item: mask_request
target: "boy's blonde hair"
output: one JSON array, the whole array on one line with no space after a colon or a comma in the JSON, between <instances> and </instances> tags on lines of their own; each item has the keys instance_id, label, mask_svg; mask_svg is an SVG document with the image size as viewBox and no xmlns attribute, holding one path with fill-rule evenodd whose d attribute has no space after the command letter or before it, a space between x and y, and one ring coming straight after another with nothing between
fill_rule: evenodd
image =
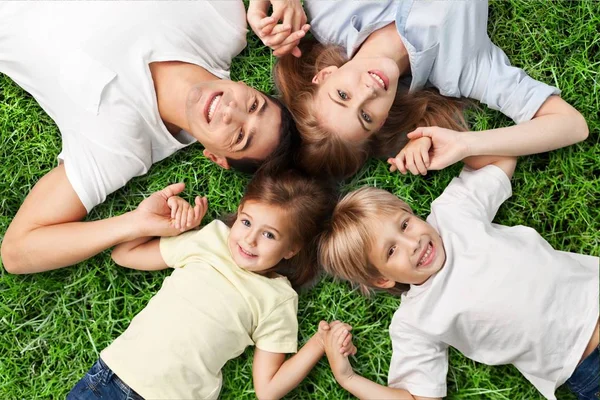
<instances>
[{"instance_id":1,"label":"boy's blonde hair","mask_svg":"<svg viewBox=\"0 0 600 400\"><path fill-rule=\"evenodd\" d=\"M348 194L338 203L333 212L329 225L321 236L319 246L319 254L320 262L327 273L358 285L363 294L369 295L373 289L377 288L373 283L383 276L370 261L368 255L373 244L373 239L376 234L374 221L381 218L392 217L402 210L413 213L409 205L392 194L384 190L370 187L364 187ZM397 283L395 287L386 290L391 293L397 295L408 290L408 284Z\"/></svg>"}]
</instances>

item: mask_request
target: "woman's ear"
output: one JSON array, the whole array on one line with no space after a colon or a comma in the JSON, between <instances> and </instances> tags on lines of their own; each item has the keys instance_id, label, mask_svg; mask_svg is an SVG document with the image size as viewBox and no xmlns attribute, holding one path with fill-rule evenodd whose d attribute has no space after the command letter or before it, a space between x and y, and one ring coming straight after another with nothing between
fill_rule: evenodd
<instances>
[{"instance_id":1,"label":"woman's ear","mask_svg":"<svg viewBox=\"0 0 600 400\"><path fill-rule=\"evenodd\" d=\"M335 72L339 68L336 66L331 66L324 68L321 70L313 77L312 82L314 84L320 85L321 84L328 78L331 73Z\"/></svg>"},{"instance_id":2,"label":"woman's ear","mask_svg":"<svg viewBox=\"0 0 600 400\"><path fill-rule=\"evenodd\" d=\"M396 281L390 280L384 277L381 277L376 279L373 283L373 285L382 289L388 289L392 288L396 285Z\"/></svg>"}]
</instances>

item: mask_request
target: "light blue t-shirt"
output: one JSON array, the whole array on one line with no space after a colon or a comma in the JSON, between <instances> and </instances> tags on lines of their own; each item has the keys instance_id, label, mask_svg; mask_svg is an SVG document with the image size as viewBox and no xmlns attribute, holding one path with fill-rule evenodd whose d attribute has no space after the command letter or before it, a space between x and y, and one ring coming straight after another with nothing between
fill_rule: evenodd
<instances>
[{"instance_id":1,"label":"light blue t-shirt","mask_svg":"<svg viewBox=\"0 0 600 400\"><path fill-rule=\"evenodd\" d=\"M487 0L442 1L406 0L368 1L305 0L304 4L307 10L312 33L322 43L331 43L345 47L348 57L352 57L367 37L374 31L394 21L399 34L408 52L412 78L409 91L416 91L428 85L434 85L444 96L473 98L496 110L500 111L518 123L530 120L549 96L561 93L558 89L530 78L522 69L511 66L507 55L491 41L487 33L488 5Z\"/></svg>"}]
</instances>

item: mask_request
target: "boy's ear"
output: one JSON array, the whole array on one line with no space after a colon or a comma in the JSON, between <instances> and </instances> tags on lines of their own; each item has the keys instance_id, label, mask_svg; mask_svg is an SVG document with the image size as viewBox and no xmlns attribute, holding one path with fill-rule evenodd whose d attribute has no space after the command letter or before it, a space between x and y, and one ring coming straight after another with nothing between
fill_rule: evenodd
<instances>
[{"instance_id":1,"label":"boy's ear","mask_svg":"<svg viewBox=\"0 0 600 400\"><path fill-rule=\"evenodd\" d=\"M322 69L313 77L312 82L314 84L320 85L321 84L328 78L331 73L336 71L339 68L335 66L330 66Z\"/></svg>"},{"instance_id":2,"label":"boy's ear","mask_svg":"<svg viewBox=\"0 0 600 400\"><path fill-rule=\"evenodd\" d=\"M390 280L384 277L381 277L376 279L373 283L373 285L379 288L384 289L389 289L393 288L396 284L396 282L392 280Z\"/></svg>"},{"instance_id":3,"label":"boy's ear","mask_svg":"<svg viewBox=\"0 0 600 400\"><path fill-rule=\"evenodd\" d=\"M222 156L219 156L213 153L206 149L203 150L203 155L209 159L213 162L225 169L230 169L230 167L226 158Z\"/></svg>"}]
</instances>

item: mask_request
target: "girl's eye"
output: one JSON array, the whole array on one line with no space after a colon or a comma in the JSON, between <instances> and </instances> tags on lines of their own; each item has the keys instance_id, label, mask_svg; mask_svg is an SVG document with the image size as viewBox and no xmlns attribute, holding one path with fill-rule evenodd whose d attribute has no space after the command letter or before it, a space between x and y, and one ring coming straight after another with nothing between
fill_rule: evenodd
<instances>
[{"instance_id":1,"label":"girl's eye","mask_svg":"<svg viewBox=\"0 0 600 400\"><path fill-rule=\"evenodd\" d=\"M394 254L396 247L397 246L392 246L388 251L387 257L389 258Z\"/></svg>"},{"instance_id":2,"label":"girl's eye","mask_svg":"<svg viewBox=\"0 0 600 400\"><path fill-rule=\"evenodd\" d=\"M366 113L363 111L361 111L361 116L365 122L370 123L372 122L372 120L370 116Z\"/></svg>"},{"instance_id":3,"label":"girl's eye","mask_svg":"<svg viewBox=\"0 0 600 400\"><path fill-rule=\"evenodd\" d=\"M250 220L249 222L247 219L242 219L241 222L244 226L249 227L251 226Z\"/></svg>"},{"instance_id":4,"label":"girl's eye","mask_svg":"<svg viewBox=\"0 0 600 400\"><path fill-rule=\"evenodd\" d=\"M250 113L254 112L257 109L258 105L258 101L255 99L253 104L252 105L249 110Z\"/></svg>"},{"instance_id":5,"label":"girl's eye","mask_svg":"<svg viewBox=\"0 0 600 400\"><path fill-rule=\"evenodd\" d=\"M408 220L404 220L401 224L401 230L404 231L408 228Z\"/></svg>"},{"instance_id":6,"label":"girl's eye","mask_svg":"<svg viewBox=\"0 0 600 400\"><path fill-rule=\"evenodd\" d=\"M237 138L235 144L237 144L241 143L244 137L244 133L242 129L239 133Z\"/></svg>"},{"instance_id":7,"label":"girl's eye","mask_svg":"<svg viewBox=\"0 0 600 400\"><path fill-rule=\"evenodd\" d=\"M343 100L348 100L349 97L348 96L346 92L339 90L337 90L338 96Z\"/></svg>"},{"instance_id":8,"label":"girl's eye","mask_svg":"<svg viewBox=\"0 0 600 400\"><path fill-rule=\"evenodd\" d=\"M263 235L265 237L268 239L275 239L275 236L270 232L264 232Z\"/></svg>"}]
</instances>

